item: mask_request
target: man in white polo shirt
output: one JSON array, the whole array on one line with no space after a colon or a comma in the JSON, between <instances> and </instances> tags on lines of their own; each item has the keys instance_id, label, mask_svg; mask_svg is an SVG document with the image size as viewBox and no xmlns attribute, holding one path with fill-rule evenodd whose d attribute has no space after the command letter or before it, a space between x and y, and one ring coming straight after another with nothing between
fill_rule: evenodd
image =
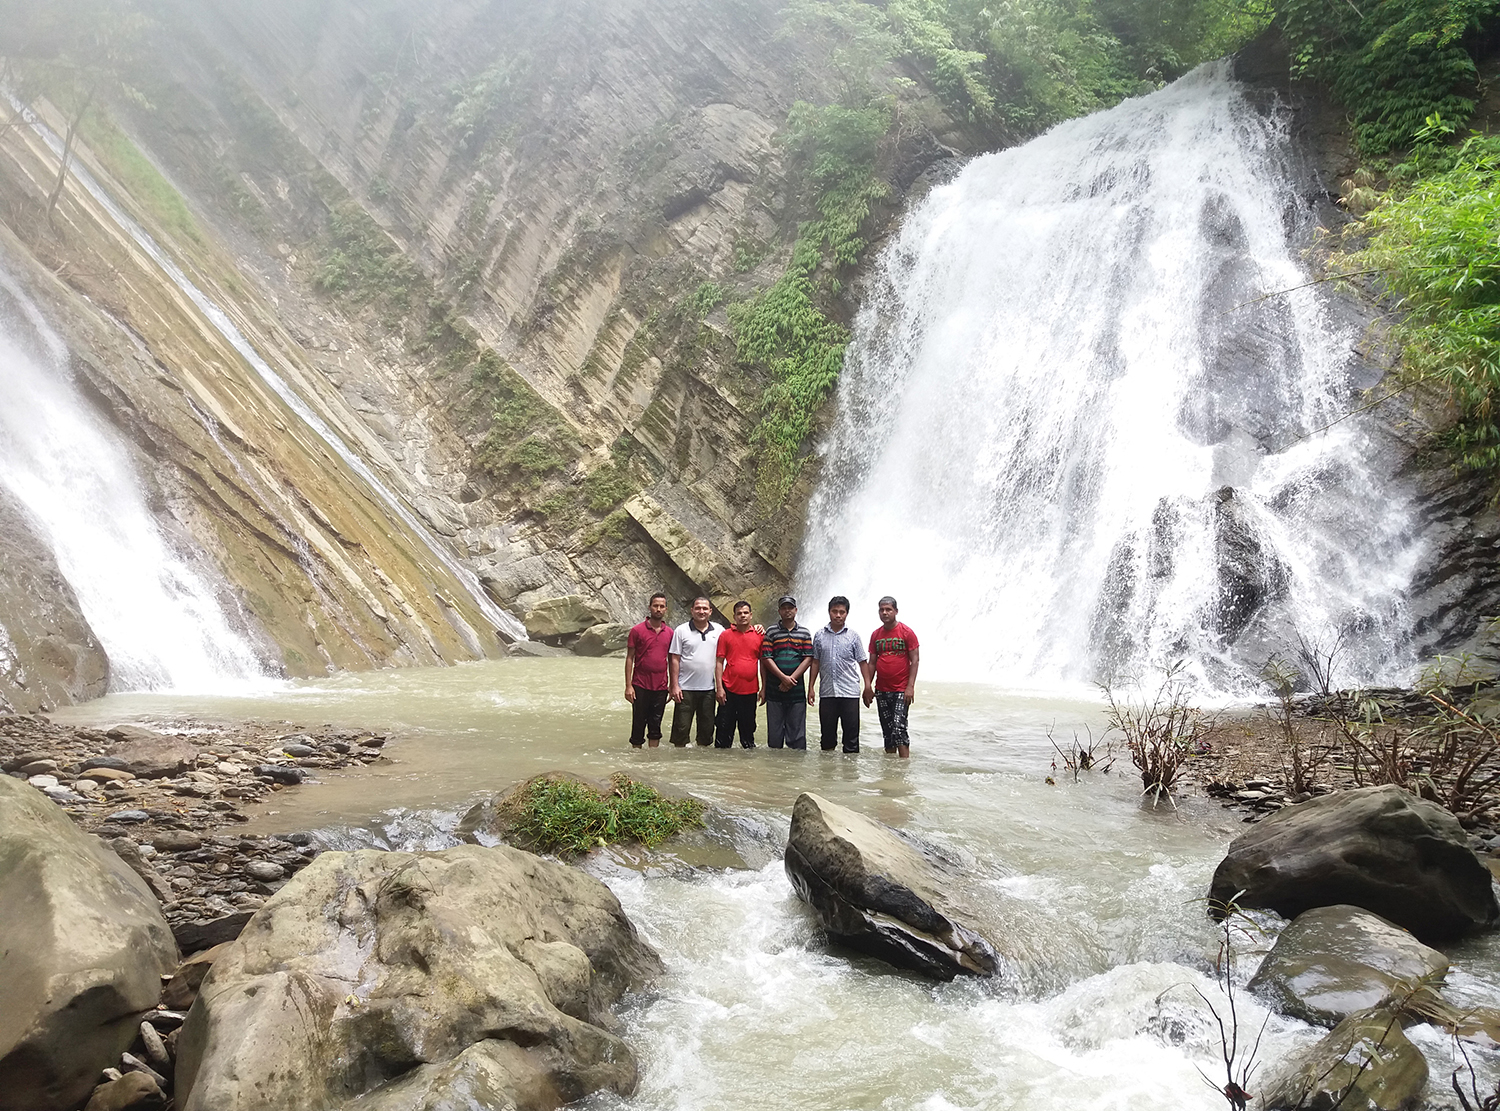
<instances>
[{"instance_id":1,"label":"man in white polo shirt","mask_svg":"<svg viewBox=\"0 0 1500 1111\"><path fill-rule=\"evenodd\" d=\"M711 746L713 742L713 726L717 704L715 673L718 637L723 628L711 622L712 604L705 596L692 600L691 619L675 629L669 648L669 695L675 704L670 739L674 746L682 747L688 744L691 724L696 719L695 740L699 746Z\"/></svg>"}]
</instances>

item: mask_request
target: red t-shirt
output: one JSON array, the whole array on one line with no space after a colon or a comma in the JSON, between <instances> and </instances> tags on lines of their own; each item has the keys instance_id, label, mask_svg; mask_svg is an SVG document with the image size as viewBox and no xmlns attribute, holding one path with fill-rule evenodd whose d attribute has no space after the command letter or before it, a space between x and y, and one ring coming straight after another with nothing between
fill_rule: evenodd
<instances>
[{"instance_id":1,"label":"red t-shirt","mask_svg":"<svg viewBox=\"0 0 1500 1111\"><path fill-rule=\"evenodd\" d=\"M877 626L869 639L868 653L875 666L875 690L889 692L905 692L908 683L910 671L908 653L919 647L917 636L912 629L898 620L889 633L883 625Z\"/></svg>"},{"instance_id":2,"label":"red t-shirt","mask_svg":"<svg viewBox=\"0 0 1500 1111\"><path fill-rule=\"evenodd\" d=\"M743 695L757 694L759 689L760 659L764 636L751 628L742 634L732 627L719 634L716 657L725 661L723 680L727 692Z\"/></svg>"},{"instance_id":3,"label":"red t-shirt","mask_svg":"<svg viewBox=\"0 0 1500 1111\"><path fill-rule=\"evenodd\" d=\"M659 630L653 631L648 621L643 621L632 628L628 636L627 647L634 650L635 660L632 685L643 690L663 691L668 689L668 651L673 635L673 628L664 622Z\"/></svg>"}]
</instances>

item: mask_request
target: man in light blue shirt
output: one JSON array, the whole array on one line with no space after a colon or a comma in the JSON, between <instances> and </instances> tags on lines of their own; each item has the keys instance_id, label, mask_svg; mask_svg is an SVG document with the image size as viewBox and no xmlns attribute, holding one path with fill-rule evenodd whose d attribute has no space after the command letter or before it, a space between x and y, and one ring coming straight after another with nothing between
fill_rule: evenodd
<instances>
[{"instance_id":1,"label":"man in light blue shirt","mask_svg":"<svg viewBox=\"0 0 1500 1111\"><path fill-rule=\"evenodd\" d=\"M842 724L844 753L857 753L859 749L860 696L863 683L868 681L870 669L867 651L860 635L845 625L851 603L845 596L834 596L829 603L829 624L815 634L813 641L813 660L808 672L808 704L812 705L818 693L815 689L821 676L822 686L818 702L822 751L833 751L837 745L838 729Z\"/></svg>"}]
</instances>

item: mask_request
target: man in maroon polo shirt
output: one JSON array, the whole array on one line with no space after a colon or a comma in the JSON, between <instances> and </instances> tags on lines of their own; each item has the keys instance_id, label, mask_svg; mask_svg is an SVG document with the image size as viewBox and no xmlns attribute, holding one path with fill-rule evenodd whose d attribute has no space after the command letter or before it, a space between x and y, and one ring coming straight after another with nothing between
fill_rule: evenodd
<instances>
[{"instance_id":1,"label":"man in maroon polo shirt","mask_svg":"<svg viewBox=\"0 0 1500 1111\"><path fill-rule=\"evenodd\" d=\"M632 726L630 744L639 748L649 740L649 747L658 747L662 734L661 724L668 696L668 651L674 631L666 624L667 597L657 592L649 601L648 618L630 629L627 641L625 665L625 697L632 705Z\"/></svg>"}]
</instances>

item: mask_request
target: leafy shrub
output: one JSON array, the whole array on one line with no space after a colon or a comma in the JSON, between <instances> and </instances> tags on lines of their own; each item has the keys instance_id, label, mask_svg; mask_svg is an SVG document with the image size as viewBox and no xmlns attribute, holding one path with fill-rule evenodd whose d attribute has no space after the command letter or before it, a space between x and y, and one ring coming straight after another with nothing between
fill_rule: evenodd
<instances>
[{"instance_id":1,"label":"leafy shrub","mask_svg":"<svg viewBox=\"0 0 1500 1111\"><path fill-rule=\"evenodd\" d=\"M1500 475L1500 413L1495 410L1500 386L1500 194L1500 137L1472 137L1454 152L1430 146L1407 165L1415 177L1397 188L1362 219L1362 230L1371 233L1366 246L1337 260L1338 269L1348 275L1373 271L1401 301L1391 337L1402 346L1403 373L1409 381L1434 381L1449 390L1457 420L1445 436L1460 466Z\"/></svg>"},{"instance_id":2,"label":"leafy shrub","mask_svg":"<svg viewBox=\"0 0 1500 1111\"><path fill-rule=\"evenodd\" d=\"M523 790L514 831L519 840L540 851L576 856L611 843L641 843L651 848L684 829L703 825L703 805L699 800L671 798L618 772L611 778L611 789L605 793L575 780L550 776L535 780Z\"/></svg>"}]
</instances>

